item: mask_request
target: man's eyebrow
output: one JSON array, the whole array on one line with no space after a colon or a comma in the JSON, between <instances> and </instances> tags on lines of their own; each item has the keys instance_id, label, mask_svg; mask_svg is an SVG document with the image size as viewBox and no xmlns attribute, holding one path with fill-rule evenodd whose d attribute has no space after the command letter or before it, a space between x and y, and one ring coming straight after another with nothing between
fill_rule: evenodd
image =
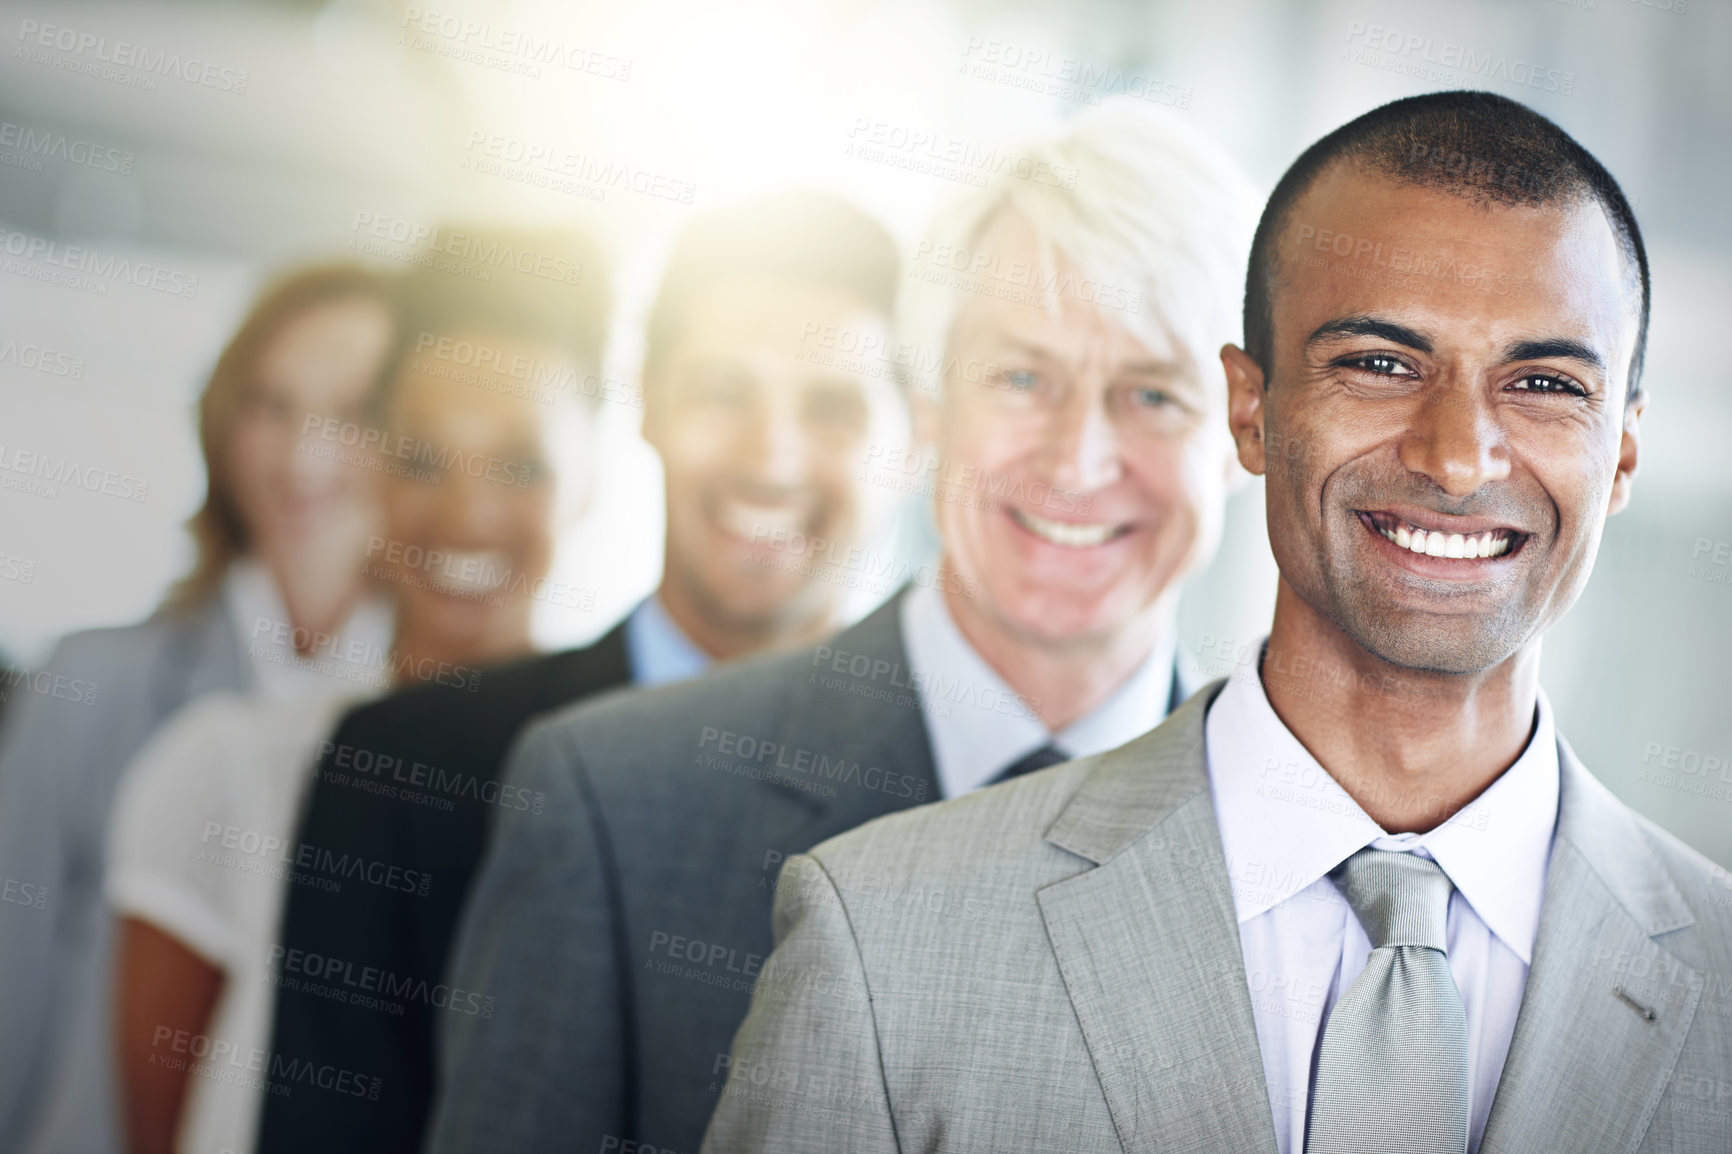
<instances>
[{"instance_id":1,"label":"man's eyebrow","mask_svg":"<svg viewBox=\"0 0 1732 1154\"><path fill-rule=\"evenodd\" d=\"M1328 320L1312 332L1306 341L1308 345L1331 336L1364 336L1381 338L1427 354L1433 353L1433 343L1417 331L1400 324L1369 315L1359 315Z\"/></svg>"},{"instance_id":2,"label":"man's eyebrow","mask_svg":"<svg viewBox=\"0 0 1732 1154\"><path fill-rule=\"evenodd\" d=\"M1505 349L1505 359L1511 361L1546 359L1568 359L1582 362L1602 371L1606 368L1604 358L1585 343L1568 338L1547 338L1514 342Z\"/></svg>"}]
</instances>

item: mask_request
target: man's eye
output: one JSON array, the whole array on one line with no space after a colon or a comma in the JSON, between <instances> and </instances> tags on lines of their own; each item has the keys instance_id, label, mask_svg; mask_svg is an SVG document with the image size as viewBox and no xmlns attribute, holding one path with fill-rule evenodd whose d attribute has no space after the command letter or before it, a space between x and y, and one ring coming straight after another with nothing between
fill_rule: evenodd
<instances>
[{"instance_id":1,"label":"man's eye","mask_svg":"<svg viewBox=\"0 0 1732 1154\"><path fill-rule=\"evenodd\" d=\"M1382 376L1401 376L1412 375L1411 369L1404 363L1395 357L1384 354L1369 354L1351 358L1344 362L1349 367L1361 369Z\"/></svg>"},{"instance_id":2,"label":"man's eye","mask_svg":"<svg viewBox=\"0 0 1732 1154\"><path fill-rule=\"evenodd\" d=\"M1155 408L1167 406L1176 403L1172 395L1165 390L1153 387L1139 387L1131 391L1131 397L1134 403L1141 407Z\"/></svg>"},{"instance_id":3,"label":"man's eye","mask_svg":"<svg viewBox=\"0 0 1732 1154\"><path fill-rule=\"evenodd\" d=\"M1036 388L1041 380L1036 372L1029 370L1006 369L1001 371L999 375L1000 380L1006 388L1016 391L1027 391Z\"/></svg>"},{"instance_id":4,"label":"man's eye","mask_svg":"<svg viewBox=\"0 0 1732 1154\"><path fill-rule=\"evenodd\" d=\"M1521 376L1511 387L1517 391L1525 391L1543 393L1559 393L1577 396L1586 396L1587 392L1582 386L1566 377L1552 374L1536 373Z\"/></svg>"}]
</instances>

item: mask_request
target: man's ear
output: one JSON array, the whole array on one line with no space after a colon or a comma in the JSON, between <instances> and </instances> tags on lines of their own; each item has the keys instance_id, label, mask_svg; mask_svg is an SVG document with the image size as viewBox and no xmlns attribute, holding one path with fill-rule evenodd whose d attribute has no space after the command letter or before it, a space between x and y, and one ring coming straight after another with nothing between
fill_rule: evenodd
<instances>
[{"instance_id":1,"label":"man's ear","mask_svg":"<svg viewBox=\"0 0 1732 1154\"><path fill-rule=\"evenodd\" d=\"M1249 474L1262 475L1266 470L1265 412L1265 380L1261 367L1240 347L1230 343L1222 346L1220 353L1228 384L1228 423L1237 451L1238 461Z\"/></svg>"},{"instance_id":2,"label":"man's ear","mask_svg":"<svg viewBox=\"0 0 1732 1154\"><path fill-rule=\"evenodd\" d=\"M1638 468L1640 451L1639 421L1647 405L1647 397L1645 391L1639 391L1625 404L1617 468L1610 494L1607 511L1608 515L1616 514L1626 507L1630 499L1633 480Z\"/></svg>"}]
</instances>

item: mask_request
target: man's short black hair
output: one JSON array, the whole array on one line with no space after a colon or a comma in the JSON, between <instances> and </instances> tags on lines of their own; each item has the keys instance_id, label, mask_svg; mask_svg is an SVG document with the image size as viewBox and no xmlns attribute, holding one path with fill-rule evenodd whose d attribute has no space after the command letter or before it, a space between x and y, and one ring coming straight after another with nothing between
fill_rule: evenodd
<instances>
[{"instance_id":1,"label":"man's short black hair","mask_svg":"<svg viewBox=\"0 0 1732 1154\"><path fill-rule=\"evenodd\" d=\"M1629 374L1627 399L1638 394L1651 309L1649 266L1635 215L1616 181L1597 159L1552 121L1517 101L1490 92L1458 90L1419 95L1387 103L1334 130L1307 148L1285 173L1269 198L1255 234L1248 267L1243 317L1246 352L1263 368L1266 381L1272 371L1272 296L1278 260L1275 248L1284 233L1295 205L1321 174L1337 161L1353 162L1378 175L1490 204L1542 206L1584 198L1600 204L1640 289L1640 321Z\"/></svg>"},{"instance_id":2,"label":"man's short black hair","mask_svg":"<svg viewBox=\"0 0 1732 1154\"><path fill-rule=\"evenodd\" d=\"M842 197L814 191L796 190L763 197L708 213L688 226L675 245L647 320L644 359L644 376L650 377L681 335L694 300L720 282L762 278L849 291L887 317L893 311L900 259L894 240L882 225Z\"/></svg>"}]
</instances>

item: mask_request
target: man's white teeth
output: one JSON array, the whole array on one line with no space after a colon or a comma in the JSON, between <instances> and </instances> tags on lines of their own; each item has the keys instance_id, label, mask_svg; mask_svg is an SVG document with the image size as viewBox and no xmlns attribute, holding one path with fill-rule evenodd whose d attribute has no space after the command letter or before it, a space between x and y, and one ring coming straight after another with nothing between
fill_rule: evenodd
<instances>
[{"instance_id":1,"label":"man's white teeth","mask_svg":"<svg viewBox=\"0 0 1732 1154\"><path fill-rule=\"evenodd\" d=\"M1492 530L1477 534L1444 533L1440 531L1430 531L1399 525L1393 530L1380 530L1385 537L1401 547L1416 553L1436 557L1474 559L1496 557L1508 551L1512 538L1506 531Z\"/></svg>"},{"instance_id":2,"label":"man's white teeth","mask_svg":"<svg viewBox=\"0 0 1732 1154\"><path fill-rule=\"evenodd\" d=\"M1112 524L1082 524L1056 521L1038 517L1020 510L1012 509L1011 514L1018 524L1037 536L1052 543L1071 548L1087 548L1103 544L1120 533L1120 527Z\"/></svg>"},{"instance_id":3,"label":"man's white teeth","mask_svg":"<svg viewBox=\"0 0 1732 1154\"><path fill-rule=\"evenodd\" d=\"M792 505L765 505L734 500L721 502L718 519L726 532L747 541L762 541L780 534L787 535L801 532L806 528L806 513L802 508Z\"/></svg>"}]
</instances>

